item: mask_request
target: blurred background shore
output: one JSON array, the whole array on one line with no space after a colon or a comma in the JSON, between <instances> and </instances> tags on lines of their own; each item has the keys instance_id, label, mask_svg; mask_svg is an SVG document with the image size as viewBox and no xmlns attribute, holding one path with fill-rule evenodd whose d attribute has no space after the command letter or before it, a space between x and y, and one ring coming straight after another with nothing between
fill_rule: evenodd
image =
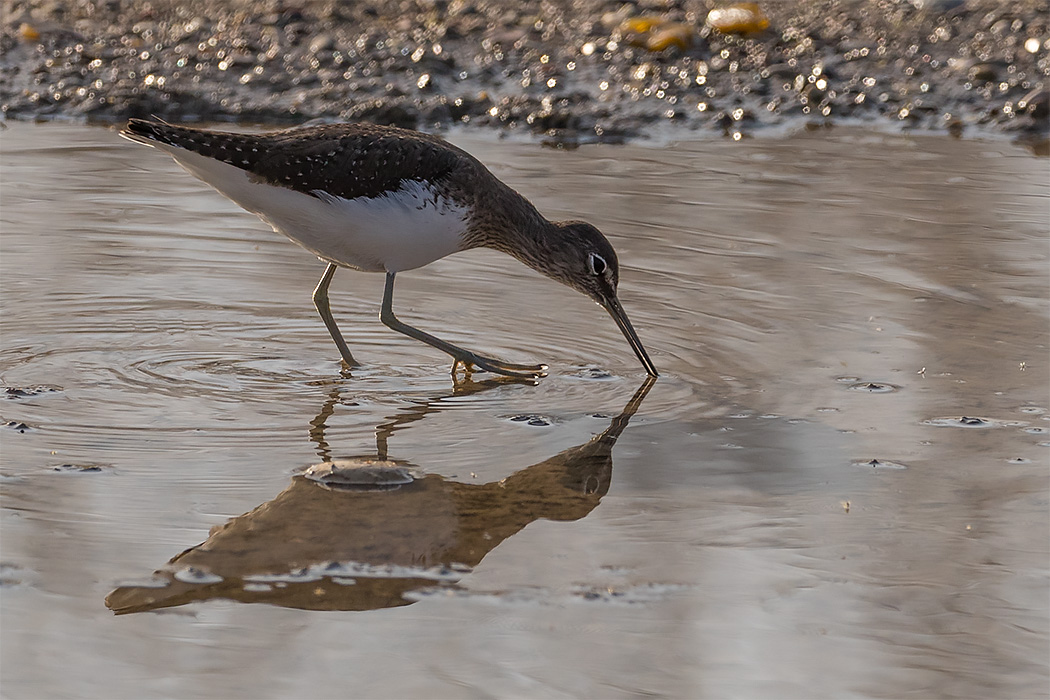
<instances>
[{"instance_id":1,"label":"blurred background shore","mask_svg":"<svg viewBox=\"0 0 1050 700\"><path fill-rule=\"evenodd\" d=\"M1004 133L1029 142L1045 141L1050 127L1050 3L1043 0L843 0L734 3L675 1L530 0L511 4L478 0L187 2L4 1L0 54L0 111L8 119L77 119L102 123L152 115L171 120L295 124L318 118L370 121L428 130L466 123L537 135L559 144L623 140L666 128L706 131L740 138L768 127L816 127L869 122L958 134Z\"/></svg>"}]
</instances>

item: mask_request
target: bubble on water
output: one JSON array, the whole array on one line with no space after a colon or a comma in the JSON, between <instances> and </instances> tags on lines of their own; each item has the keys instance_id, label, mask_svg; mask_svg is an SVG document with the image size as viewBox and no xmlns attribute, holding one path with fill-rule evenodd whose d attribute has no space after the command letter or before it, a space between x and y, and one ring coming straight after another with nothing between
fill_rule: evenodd
<instances>
[{"instance_id":1,"label":"bubble on water","mask_svg":"<svg viewBox=\"0 0 1050 700\"><path fill-rule=\"evenodd\" d=\"M318 571L316 567L300 567L287 572L275 574L254 574L245 576L244 580L249 583L275 585L295 583L304 583L320 581L324 578L324 574Z\"/></svg>"},{"instance_id":2,"label":"bubble on water","mask_svg":"<svg viewBox=\"0 0 1050 700\"><path fill-rule=\"evenodd\" d=\"M258 593L267 593L272 591L273 589L270 585L263 583L246 583L241 587L245 592Z\"/></svg>"},{"instance_id":3,"label":"bubble on water","mask_svg":"<svg viewBox=\"0 0 1050 700\"><path fill-rule=\"evenodd\" d=\"M1017 427L1025 425L1023 422L1015 421L1006 421L982 417L966 416L959 417L943 417L924 420L921 424L939 427L958 427L979 429L1009 427Z\"/></svg>"},{"instance_id":4,"label":"bubble on water","mask_svg":"<svg viewBox=\"0 0 1050 700\"><path fill-rule=\"evenodd\" d=\"M105 465L90 463L83 464L71 463L56 465L51 467L51 471L73 473L99 473L110 467Z\"/></svg>"},{"instance_id":5,"label":"bubble on water","mask_svg":"<svg viewBox=\"0 0 1050 700\"><path fill-rule=\"evenodd\" d=\"M899 390L900 387L892 384L881 382L858 382L850 385L847 390L865 393L891 393Z\"/></svg>"},{"instance_id":6,"label":"bubble on water","mask_svg":"<svg viewBox=\"0 0 1050 700\"><path fill-rule=\"evenodd\" d=\"M313 465L300 472L300 476L310 480L330 490L357 491L385 491L394 490L413 482L416 477L411 469L392 461L368 458L336 460Z\"/></svg>"},{"instance_id":7,"label":"bubble on water","mask_svg":"<svg viewBox=\"0 0 1050 700\"><path fill-rule=\"evenodd\" d=\"M524 605L529 606L542 605L560 608L570 604L604 604L627 605L650 604L690 589L688 585L656 582L623 586L601 586L577 585L567 591L533 587L494 591L479 591L446 585L420 589L408 592L404 596L407 600L417 601L438 596L449 598L465 598L493 605Z\"/></svg>"},{"instance_id":8,"label":"bubble on water","mask_svg":"<svg viewBox=\"0 0 1050 700\"><path fill-rule=\"evenodd\" d=\"M3 387L3 397L10 399L30 398L44 394L56 393L62 391L61 387L46 385L35 385L31 386L19 387L7 386Z\"/></svg>"},{"instance_id":9,"label":"bubble on water","mask_svg":"<svg viewBox=\"0 0 1050 700\"><path fill-rule=\"evenodd\" d=\"M604 380L613 379L614 375L610 372L602 368L590 366L579 369L574 375L585 379L596 380Z\"/></svg>"},{"instance_id":10,"label":"bubble on water","mask_svg":"<svg viewBox=\"0 0 1050 700\"><path fill-rule=\"evenodd\" d=\"M1032 460L1026 458L1020 457L1008 459L1005 461L1010 464L1020 465L1023 464L1029 464Z\"/></svg>"},{"instance_id":11,"label":"bubble on water","mask_svg":"<svg viewBox=\"0 0 1050 700\"><path fill-rule=\"evenodd\" d=\"M507 418L513 422L524 423L531 426L540 427L548 427L553 425L554 421L552 418L536 414L520 414Z\"/></svg>"},{"instance_id":12,"label":"bubble on water","mask_svg":"<svg viewBox=\"0 0 1050 700\"><path fill-rule=\"evenodd\" d=\"M836 407L817 407L815 410L818 412L840 412L840 409Z\"/></svg>"},{"instance_id":13,"label":"bubble on water","mask_svg":"<svg viewBox=\"0 0 1050 700\"><path fill-rule=\"evenodd\" d=\"M851 463L854 466L875 469L904 470L908 468L905 464L888 460L871 459L869 460L857 460Z\"/></svg>"},{"instance_id":14,"label":"bubble on water","mask_svg":"<svg viewBox=\"0 0 1050 700\"><path fill-rule=\"evenodd\" d=\"M327 578L343 585L356 585L358 579L423 579L446 583L456 582L474 570L468 565L456 562L436 565L432 567L389 564L378 564L355 561L331 561L313 565L289 574L254 575L245 578L254 582L273 582L290 583L319 580L323 578Z\"/></svg>"},{"instance_id":15,"label":"bubble on water","mask_svg":"<svg viewBox=\"0 0 1050 700\"><path fill-rule=\"evenodd\" d=\"M222 577L211 573L207 571L193 567L186 567L174 572L173 577L176 580L184 583L205 585L210 584L219 583L223 581Z\"/></svg>"},{"instance_id":16,"label":"bubble on water","mask_svg":"<svg viewBox=\"0 0 1050 700\"><path fill-rule=\"evenodd\" d=\"M1038 435L1047 434L1050 430L1046 428L1042 427L1033 426L1031 427L1022 428L1022 431L1029 434L1036 434Z\"/></svg>"},{"instance_id":17,"label":"bubble on water","mask_svg":"<svg viewBox=\"0 0 1050 700\"><path fill-rule=\"evenodd\" d=\"M836 382L849 384L861 381L861 377L851 376L839 376L834 378Z\"/></svg>"},{"instance_id":18,"label":"bubble on water","mask_svg":"<svg viewBox=\"0 0 1050 700\"><path fill-rule=\"evenodd\" d=\"M125 579L117 582L117 586L123 588L135 588L162 589L170 586L170 580L156 576L144 579Z\"/></svg>"},{"instance_id":19,"label":"bubble on water","mask_svg":"<svg viewBox=\"0 0 1050 700\"><path fill-rule=\"evenodd\" d=\"M1042 414L1046 412L1046 409L1036 406L1024 406L1018 409L1020 412L1030 414Z\"/></svg>"},{"instance_id":20,"label":"bubble on water","mask_svg":"<svg viewBox=\"0 0 1050 700\"><path fill-rule=\"evenodd\" d=\"M0 562L0 587L17 586L29 583L35 576L30 571L10 562Z\"/></svg>"}]
</instances>

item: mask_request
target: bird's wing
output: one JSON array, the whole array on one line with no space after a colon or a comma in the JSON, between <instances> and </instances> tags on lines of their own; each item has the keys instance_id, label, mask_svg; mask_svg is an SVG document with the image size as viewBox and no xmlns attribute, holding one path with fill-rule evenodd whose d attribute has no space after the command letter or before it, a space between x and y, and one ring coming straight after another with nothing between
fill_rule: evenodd
<instances>
[{"instance_id":1,"label":"bird's wing","mask_svg":"<svg viewBox=\"0 0 1050 700\"><path fill-rule=\"evenodd\" d=\"M171 125L162 122L132 119L121 135L135 141L159 147L176 155L181 148L240 168L261 182L291 189L326 200L336 197L344 199L379 196L398 189L405 180L433 182L438 185L456 170L472 163L469 156L439 138L403 129L361 124L338 124L299 128L263 134L231 133Z\"/></svg>"}]
</instances>

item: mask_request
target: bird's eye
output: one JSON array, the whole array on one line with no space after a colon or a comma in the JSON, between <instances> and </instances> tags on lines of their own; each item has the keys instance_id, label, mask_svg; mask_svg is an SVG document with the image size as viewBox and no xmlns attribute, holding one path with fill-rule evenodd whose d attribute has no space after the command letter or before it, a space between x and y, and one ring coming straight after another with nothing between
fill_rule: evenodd
<instances>
[{"instance_id":1,"label":"bird's eye","mask_svg":"<svg viewBox=\"0 0 1050 700\"><path fill-rule=\"evenodd\" d=\"M607 268L607 263L602 257L592 252L589 257L589 263L591 271L595 276L600 276L604 274Z\"/></svg>"}]
</instances>

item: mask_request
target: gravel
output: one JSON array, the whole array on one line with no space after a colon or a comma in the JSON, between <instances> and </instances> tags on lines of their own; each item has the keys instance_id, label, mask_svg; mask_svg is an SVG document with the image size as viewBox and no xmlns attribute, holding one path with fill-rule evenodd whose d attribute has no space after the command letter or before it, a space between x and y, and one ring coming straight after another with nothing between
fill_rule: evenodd
<instances>
[{"instance_id":1,"label":"gravel","mask_svg":"<svg viewBox=\"0 0 1050 700\"><path fill-rule=\"evenodd\" d=\"M462 123L533 132L556 144L621 140L651 132L662 124L741 137L778 125L820 127L850 121L886 123L956 134L1006 132L1033 142L1045 141L1050 130L1050 2L1043 0L772 0L733 11L754 14L754 21L726 34L707 23L710 10L719 9L712 21L725 17L726 2L669 1L529 0L512 3L477 0L248 1L215 2L156 0L150 2L5 0L0 37L0 109L7 119L76 118L105 123L155 115L167 120L293 124L315 119L366 121L435 130Z\"/></svg>"}]
</instances>

